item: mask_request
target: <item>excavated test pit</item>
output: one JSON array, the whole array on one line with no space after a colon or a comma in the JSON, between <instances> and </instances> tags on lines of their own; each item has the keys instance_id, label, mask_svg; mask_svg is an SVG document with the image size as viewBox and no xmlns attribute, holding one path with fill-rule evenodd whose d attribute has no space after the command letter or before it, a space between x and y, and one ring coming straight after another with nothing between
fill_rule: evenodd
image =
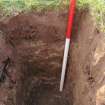
<instances>
[{"instance_id":1,"label":"excavated test pit","mask_svg":"<svg viewBox=\"0 0 105 105\"><path fill-rule=\"evenodd\" d=\"M64 48L65 32L67 17L67 12L60 13L58 12L51 12L47 11L49 12L33 13L28 13L20 14L17 16L13 17L6 22L1 24L1 29L4 33L6 37L6 42L11 46L10 48L12 52L11 57L10 57L14 63L16 67L17 71L16 75L17 79L16 90L16 104L19 105L59 105L57 104L64 105L69 105L69 100L67 99L65 94L59 92L59 87L60 71L61 69L63 52Z\"/></svg>"},{"instance_id":2,"label":"excavated test pit","mask_svg":"<svg viewBox=\"0 0 105 105\"><path fill-rule=\"evenodd\" d=\"M11 50L10 59L13 61L16 68L16 97L16 105L73 105L104 105L104 98L105 90L104 86L105 80L105 71L104 67L105 63L105 37L103 33L100 33L96 26L92 17L89 12L90 11L84 10L86 11L81 11L76 13L73 31L69 60L68 65L68 69L67 76L65 84L65 89L61 94L59 91L59 82L62 62L64 47L65 35L67 19L67 12L51 12L31 13L22 13L17 16L13 17L4 23L0 24L0 28L3 32L5 36L7 44L11 46L10 49Z\"/></svg>"}]
</instances>

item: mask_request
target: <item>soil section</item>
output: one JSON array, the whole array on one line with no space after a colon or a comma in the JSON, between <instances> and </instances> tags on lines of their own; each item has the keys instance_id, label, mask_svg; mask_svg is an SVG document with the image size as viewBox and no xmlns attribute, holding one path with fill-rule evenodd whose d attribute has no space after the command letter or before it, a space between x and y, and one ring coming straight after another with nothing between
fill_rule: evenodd
<instances>
[{"instance_id":1,"label":"soil section","mask_svg":"<svg viewBox=\"0 0 105 105\"><path fill-rule=\"evenodd\" d=\"M74 27L74 30L71 47L70 60L69 64L70 64L69 68L68 69L69 72L67 76L68 78L66 86L67 85L68 92L69 90L68 96L70 96L72 100L72 104L75 105L104 105L105 103L105 98L104 100L105 94L105 74L104 76L105 68L105 37L104 33L100 32L96 27L96 25L94 19L90 14L88 11L83 11L78 21L78 15L77 18L77 23L79 23L78 31L76 33L75 29L76 30ZM72 91L72 95L70 95L71 93ZM73 26L75 27L77 26Z\"/></svg>"},{"instance_id":2,"label":"soil section","mask_svg":"<svg viewBox=\"0 0 105 105\"><path fill-rule=\"evenodd\" d=\"M66 78L64 91L61 94L59 91L59 82L61 70L62 61L64 48L65 35L67 19L67 12L54 12L44 11L40 13L39 12L31 13L22 13L3 22L0 23L0 29L3 33L4 38L1 42L0 45L2 49L1 52L2 56L0 56L2 62L5 58L4 55L10 58L11 62L12 62L10 68L14 68L11 74L11 79L17 83L12 85L15 92L11 92L14 104L7 103L10 105L59 105L57 104L64 105L105 105L104 99L105 89L104 83L105 85L105 71L104 67L105 63L105 38L104 34L97 29L94 21L88 10L83 11L77 11L75 18L74 27L72 35L71 47L70 52L68 66L68 72ZM7 87L6 90L10 92ZM8 97L11 95L9 93ZM5 48L4 50L4 46L6 46Z\"/></svg>"},{"instance_id":3,"label":"soil section","mask_svg":"<svg viewBox=\"0 0 105 105\"><path fill-rule=\"evenodd\" d=\"M5 35L6 43L11 46L10 49L12 54L11 54L10 58L14 63L16 67L17 70L16 75L16 104L19 105L47 105L57 105L59 104L64 105L69 105L69 100L67 100L65 94L61 93L59 93L59 86L60 72L62 63L62 59L64 47L65 33L67 17L67 12L60 13L58 12L42 12L40 13L26 13L13 17L4 23L1 23L1 29Z\"/></svg>"}]
</instances>

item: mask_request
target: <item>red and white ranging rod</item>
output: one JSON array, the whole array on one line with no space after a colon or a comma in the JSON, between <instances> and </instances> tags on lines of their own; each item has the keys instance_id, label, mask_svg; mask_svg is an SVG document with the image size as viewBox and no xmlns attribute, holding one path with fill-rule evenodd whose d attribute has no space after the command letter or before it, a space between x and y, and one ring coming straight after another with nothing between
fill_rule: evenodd
<instances>
[{"instance_id":1,"label":"red and white ranging rod","mask_svg":"<svg viewBox=\"0 0 105 105\"><path fill-rule=\"evenodd\" d=\"M67 63L68 55L70 45L70 41L71 37L72 29L74 17L76 5L76 0L70 0L69 14L68 22L66 36L65 47L63 60L62 69L61 77L60 84L60 91L62 91L63 90L65 77Z\"/></svg>"}]
</instances>

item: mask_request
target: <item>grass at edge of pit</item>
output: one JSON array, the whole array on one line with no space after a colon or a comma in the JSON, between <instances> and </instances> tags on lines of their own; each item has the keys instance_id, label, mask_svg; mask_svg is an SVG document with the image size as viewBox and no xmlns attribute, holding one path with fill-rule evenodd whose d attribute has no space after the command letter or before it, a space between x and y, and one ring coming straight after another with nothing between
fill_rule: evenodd
<instances>
[{"instance_id":1,"label":"grass at edge of pit","mask_svg":"<svg viewBox=\"0 0 105 105\"><path fill-rule=\"evenodd\" d=\"M77 7L79 10L88 8L90 11L92 15L96 22L96 25L99 30L103 32L105 32L105 0L78 0Z\"/></svg>"},{"instance_id":2,"label":"grass at edge of pit","mask_svg":"<svg viewBox=\"0 0 105 105\"><path fill-rule=\"evenodd\" d=\"M0 0L0 8L4 16L9 16L15 14L19 12L23 12L38 11L55 10L53 11L57 10L61 10L64 9L62 10L66 9L67 10L69 6L69 1L71 0ZM96 24L97 26L100 30L105 32L105 0L77 0L77 6L78 10L82 10L88 8L89 8L89 11L90 9L92 15L96 21Z\"/></svg>"}]
</instances>

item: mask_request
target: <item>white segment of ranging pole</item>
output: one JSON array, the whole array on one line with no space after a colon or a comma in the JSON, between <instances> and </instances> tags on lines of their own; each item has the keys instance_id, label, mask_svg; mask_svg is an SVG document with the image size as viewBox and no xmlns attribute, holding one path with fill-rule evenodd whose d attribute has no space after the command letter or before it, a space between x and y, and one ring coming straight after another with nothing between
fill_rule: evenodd
<instances>
[{"instance_id":1,"label":"white segment of ranging pole","mask_svg":"<svg viewBox=\"0 0 105 105\"><path fill-rule=\"evenodd\" d=\"M64 55L62 69L61 77L60 86L60 91L64 90L63 89L64 82L65 78L66 68L67 63L68 55L70 44L70 39L68 38L66 38L65 47Z\"/></svg>"},{"instance_id":2,"label":"white segment of ranging pole","mask_svg":"<svg viewBox=\"0 0 105 105\"><path fill-rule=\"evenodd\" d=\"M71 35L72 31L72 28L74 16L76 4L76 0L70 0L70 5L69 12L69 16L67 30L66 37L65 48L63 60L62 69L61 77L60 84L60 91L62 92L64 85L65 76L67 63L68 55L70 44Z\"/></svg>"}]
</instances>

